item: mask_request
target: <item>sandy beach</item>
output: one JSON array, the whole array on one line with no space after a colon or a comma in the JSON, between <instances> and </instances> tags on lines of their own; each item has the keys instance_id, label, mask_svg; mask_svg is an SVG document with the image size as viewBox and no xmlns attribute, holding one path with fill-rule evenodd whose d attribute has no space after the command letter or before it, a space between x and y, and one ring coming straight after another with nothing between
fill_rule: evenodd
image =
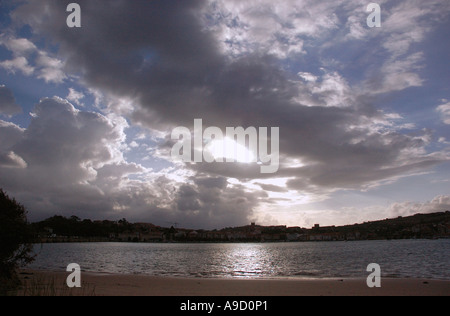
<instances>
[{"instance_id":1,"label":"sandy beach","mask_svg":"<svg viewBox=\"0 0 450 316\"><path fill-rule=\"evenodd\" d=\"M232 279L210 279L162 277L139 275L127 275L105 274L83 272L81 276L82 287L78 289L70 289L64 284L69 273L42 271L21 271L20 277L25 285L26 290L19 291L18 295L60 295L103 296L240 296L450 296L450 281L418 279L392 279L386 278L382 279L381 288L368 288L365 279Z\"/></svg>"}]
</instances>

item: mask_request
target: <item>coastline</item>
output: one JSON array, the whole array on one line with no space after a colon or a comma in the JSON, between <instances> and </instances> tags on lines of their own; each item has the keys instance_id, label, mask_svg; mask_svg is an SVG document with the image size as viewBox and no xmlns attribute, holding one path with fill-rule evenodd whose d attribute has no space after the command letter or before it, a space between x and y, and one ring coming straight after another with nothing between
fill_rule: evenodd
<instances>
[{"instance_id":1,"label":"coastline","mask_svg":"<svg viewBox=\"0 0 450 316\"><path fill-rule=\"evenodd\" d=\"M22 289L18 291L17 296L30 295L57 295L92 296L194 296L198 297L213 296L288 296L425 296L450 296L450 281L442 280L396 278L383 278L381 288L367 288L366 279L295 279L291 278L283 279L221 279L162 277L143 275L127 275L85 272L81 272L82 287L78 289L70 289L64 284L69 272L60 272L37 270L21 270L19 275L27 290ZM36 286L40 288L42 292L36 291Z\"/></svg>"}]
</instances>

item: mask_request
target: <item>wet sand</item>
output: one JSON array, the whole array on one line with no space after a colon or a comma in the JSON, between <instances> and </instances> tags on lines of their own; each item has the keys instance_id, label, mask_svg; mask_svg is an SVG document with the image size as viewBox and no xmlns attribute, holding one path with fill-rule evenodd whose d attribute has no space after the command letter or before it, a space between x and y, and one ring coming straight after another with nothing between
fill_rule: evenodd
<instances>
[{"instance_id":1,"label":"wet sand","mask_svg":"<svg viewBox=\"0 0 450 316\"><path fill-rule=\"evenodd\" d=\"M127 275L105 274L82 272L81 277L82 288L78 289L70 289L64 284L69 273L42 271L21 271L20 277L24 282L26 290L19 291L18 295L71 295L94 296L227 296L450 296L450 281L418 279L396 279L382 278L381 288L368 288L365 279L245 279L206 279L163 277L159 277L140 275Z\"/></svg>"}]
</instances>

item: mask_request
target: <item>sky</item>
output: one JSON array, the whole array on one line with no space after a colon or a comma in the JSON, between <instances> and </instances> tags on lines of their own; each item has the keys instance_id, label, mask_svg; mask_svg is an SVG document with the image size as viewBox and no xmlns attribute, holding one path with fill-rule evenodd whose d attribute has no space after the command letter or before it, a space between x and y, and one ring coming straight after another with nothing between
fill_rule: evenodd
<instances>
[{"instance_id":1,"label":"sky","mask_svg":"<svg viewBox=\"0 0 450 316\"><path fill-rule=\"evenodd\" d=\"M370 2L361 0L290 0L278 1L260 0L238 1L193 0L173 1L79 0L81 27L68 27L66 6L73 1L53 0L1 0L0 5L0 187L27 207L29 220L39 221L57 214L99 220L125 218L130 221L199 229L217 229L248 224L301 226L350 224L393 217L450 210L450 44L448 40L450 25L450 1L379 0L382 27L369 27L367 7ZM202 119L203 127L279 128L279 169L273 173L261 173L258 162L191 162L174 160L170 152L176 142L170 135L177 126L194 131L194 119Z\"/></svg>"}]
</instances>

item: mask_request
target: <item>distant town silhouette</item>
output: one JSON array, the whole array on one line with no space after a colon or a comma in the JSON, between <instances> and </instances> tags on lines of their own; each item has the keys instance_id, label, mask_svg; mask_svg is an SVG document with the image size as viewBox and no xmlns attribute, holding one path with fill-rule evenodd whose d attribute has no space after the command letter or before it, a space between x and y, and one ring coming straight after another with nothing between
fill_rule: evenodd
<instances>
[{"instance_id":1,"label":"distant town silhouette","mask_svg":"<svg viewBox=\"0 0 450 316\"><path fill-rule=\"evenodd\" d=\"M322 227L317 224L313 228L288 227L284 225L274 226L262 226L255 223L239 227L229 227L218 230L198 230L173 227L163 227L148 223L129 223L125 218L117 221L81 219L76 216L68 218L61 216L54 216L43 221L31 224L33 229L36 242L163 242L289 242L312 241L340 241L397 239L450 238L450 211L436 213L426 214L417 214L413 216L395 218L343 226L330 226Z\"/></svg>"}]
</instances>

